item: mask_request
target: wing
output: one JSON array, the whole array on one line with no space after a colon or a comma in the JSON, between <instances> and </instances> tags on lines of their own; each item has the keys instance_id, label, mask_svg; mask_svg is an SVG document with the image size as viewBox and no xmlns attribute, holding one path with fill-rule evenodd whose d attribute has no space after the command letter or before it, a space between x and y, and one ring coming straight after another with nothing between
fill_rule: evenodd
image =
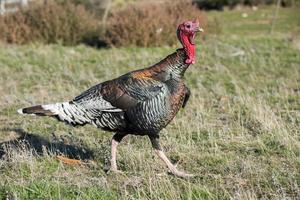
<instances>
[{"instance_id":1,"label":"wing","mask_svg":"<svg viewBox=\"0 0 300 200\"><path fill-rule=\"evenodd\" d=\"M104 99L101 93L103 83L101 83L92 87L73 99L72 102L82 107L87 110L93 110L98 111L96 110L102 111L115 112L119 112L123 110L117 108L114 106L109 102Z\"/></svg>"},{"instance_id":2,"label":"wing","mask_svg":"<svg viewBox=\"0 0 300 200\"><path fill-rule=\"evenodd\" d=\"M186 88L186 92L182 107L182 108L186 108L185 107L190 97L191 93L189 88L188 87L184 87Z\"/></svg>"},{"instance_id":3,"label":"wing","mask_svg":"<svg viewBox=\"0 0 300 200\"><path fill-rule=\"evenodd\" d=\"M87 110L103 111L108 112L118 112L125 111L137 105L138 103L146 101L158 95L162 92L162 88L165 87L164 83L148 77L136 77L131 74L126 74L116 79L99 84L92 87L75 98L72 102L76 104L81 106Z\"/></svg>"},{"instance_id":4,"label":"wing","mask_svg":"<svg viewBox=\"0 0 300 200\"><path fill-rule=\"evenodd\" d=\"M148 77L136 77L131 74L126 75L122 76L117 79L113 81L103 85L101 92L104 100L108 101L111 105L122 110L126 110L136 106L138 104L153 98L163 92L163 88L166 87L163 83L152 78Z\"/></svg>"}]
</instances>

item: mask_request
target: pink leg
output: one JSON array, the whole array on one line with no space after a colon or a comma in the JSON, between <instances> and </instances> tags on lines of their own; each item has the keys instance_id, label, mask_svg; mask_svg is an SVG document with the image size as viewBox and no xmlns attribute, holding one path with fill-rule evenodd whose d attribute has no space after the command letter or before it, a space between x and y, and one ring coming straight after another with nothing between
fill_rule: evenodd
<instances>
[{"instance_id":1,"label":"pink leg","mask_svg":"<svg viewBox=\"0 0 300 200\"><path fill-rule=\"evenodd\" d=\"M159 140L159 136L158 134L156 135L149 135L150 140L152 144L152 146L155 150L155 152L158 156L167 166L171 172L172 173L177 176L185 178L187 177L191 177L193 176L192 174L188 174L184 172L178 170L175 165L172 164L163 151L160 145Z\"/></svg>"},{"instance_id":2,"label":"pink leg","mask_svg":"<svg viewBox=\"0 0 300 200\"><path fill-rule=\"evenodd\" d=\"M185 178L188 177L193 177L193 175L192 174L188 174L184 172L178 170L175 165L173 165L162 150L159 150L155 149L155 152L161 160L165 161L164 162L167 166L171 172L173 174L177 176Z\"/></svg>"},{"instance_id":3,"label":"pink leg","mask_svg":"<svg viewBox=\"0 0 300 200\"><path fill-rule=\"evenodd\" d=\"M116 159L117 147L119 143L120 142L118 142L114 139L112 139L111 144L111 165L110 170L114 172L117 172L118 171L117 166Z\"/></svg>"},{"instance_id":4,"label":"pink leg","mask_svg":"<svg viewBox=\"0 0 300 200\"><path fill-rule=\"evenodd\" d=\"M117 132L113 137L111 143L111 158L110 163L111 161L110 171L115 172L122 172L118 170L117 166L116 157L117 151L117 147L118 145L121 141L126 135L125 133Z\"/></svg>"}]
</instances>

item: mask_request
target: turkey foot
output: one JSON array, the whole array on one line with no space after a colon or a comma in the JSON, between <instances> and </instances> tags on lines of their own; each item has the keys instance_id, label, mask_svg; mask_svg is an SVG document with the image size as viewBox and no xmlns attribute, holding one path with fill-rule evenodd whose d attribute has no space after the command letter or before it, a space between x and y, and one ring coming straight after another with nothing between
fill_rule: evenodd
<instances>
[{"instance_id":1,"label":"turkey foot","mask_svg":"<svg viewBox=\"0 0 300 200\"><path fill-rule=\"evenodd\" d=\"M111 173L120 174L124 174L124 172L120 170L116 169L118 168L113 168L111 166L107 173Z\"/></svg>"},{"instance_id":2,"label":"turkey foot","mask_svg":"<svg viewBox=\"0 0 300 200\"><path fill-rule=\"evenodd\" d=\"M155 152L158 156L167 166L171 173L175 175L176 176L184 178L193 177L194 175L183 172L178 170L175 165L173 165L169 159L167 157L163 151L160 145L159 139L159 135L158 134L154 134L152 135L148 135L151 142L153 149L154 147Z\"/></svg>"},{"instance_id":3,"label":"turkey foot","mask_svg":"<svg viewBox=\"0 0 300 200\"><path fill-rule=\"evenodd\" d=\"M162 150L155 150L155 152L158 156L161 160L162 159L169 169L171 173L175 175L176 176L184 178L192 177L194 176L193 174L189 174L182 171L180 171L175 167L177 166L173 165L167 157Z\"/></svg>"}]
</instances>

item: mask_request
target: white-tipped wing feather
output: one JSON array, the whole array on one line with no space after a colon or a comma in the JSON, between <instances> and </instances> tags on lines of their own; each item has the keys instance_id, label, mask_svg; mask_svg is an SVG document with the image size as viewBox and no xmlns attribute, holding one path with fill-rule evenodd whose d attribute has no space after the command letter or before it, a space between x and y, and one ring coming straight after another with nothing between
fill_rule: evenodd
<instances>
[{"instance_id":1,"label":"white-tipped wing feather","mask_svg":"<svg viewBox=\"0 0 300 200\"><path fill-rule=\"evenodd\" d=\"M42 108L46 111L50 111L55 116L62 121L69 122L67 123L74 124L83 124L90 123L92 120L92 118L90 114L83 108L82 107L72 103L66 102L62 102L64 103L59 103L44 105L42 105Z\"/></svg>"}]
</instances>

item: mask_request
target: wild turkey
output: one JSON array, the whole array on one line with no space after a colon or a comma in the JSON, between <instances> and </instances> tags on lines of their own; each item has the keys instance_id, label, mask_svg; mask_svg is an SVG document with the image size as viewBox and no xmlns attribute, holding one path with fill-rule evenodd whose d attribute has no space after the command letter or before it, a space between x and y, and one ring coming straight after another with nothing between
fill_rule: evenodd
<instances>
[{"instance_id":1,"label":"wild turkey","mask_svg":"<svg viewBox=\"0 0 300 200\"><path fill-rule=\"evenodd\" d=\"M21 114L31 114L54 117L59 120L75 126L78 125L92 124L104 130L115 132L111 144L111 171L117 171L116 156L117 147L125 135L129 134L140 135L146 135L149 137L153 147L158 156L162 159L173 174L182 177L192 176L180 171L171 163L162 150L159 141L159 132L169 124L181 107L185 107L190 95L190 91L185 85L182 79L186 70L190 64L195 64L195 48L194 39L197 31L203 31L199 26L199 21L186 21L178 26L177 32L177 36L183 47L156 64L147 68L130 72L115 79L104 82L94 86L73 99L72 101L45 105L38 105L17 110Z\"/></svg>"}]
</instances>

